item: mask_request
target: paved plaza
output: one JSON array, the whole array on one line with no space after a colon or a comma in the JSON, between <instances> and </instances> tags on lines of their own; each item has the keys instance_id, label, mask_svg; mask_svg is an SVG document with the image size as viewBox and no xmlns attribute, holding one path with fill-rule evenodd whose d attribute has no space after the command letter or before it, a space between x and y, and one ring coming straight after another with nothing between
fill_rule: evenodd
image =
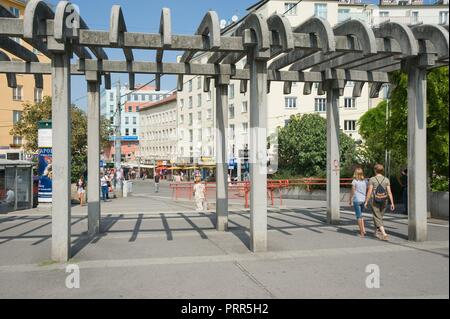
<instances>
[{"instance_id":1,"label":"paved plaza","mask_svg":"<svg viewBox=\"0 0 450 319\"><path fill-rule=\"evenodd\" d=\"M326 225L326 202L288 200L282 209L276 208L269 210L268 219L269 235L268 252L254 254L249 251L249 212L235 205L230 216L230 231L225 233L217 232L214 227L215 215L211 212L193 212L194 203L188 201L172 202L167 184L163 186L160 194L154 194L151 182L139 182L135 187L135 196L112 201L103 205L102 235L90 239L87 235L87 208L72 207L72 241L74 257L70 262L80 267L80 289L68 289L65 284L67 276L65 265L52 263L50 259L51 243L51 219L49 207L0 216L0 298L248 298L449 298L449 234L447 221L428 220L429 241L420 244L407 241L407 217L392 213L386 216L386 227L391 239L388 243L373 238L373 225L368 214L368 235L364 240L358 237L353 213L343 205L342 222L339 226ZM377 265L380 270L380 289L366 288L367 265Z\"/></svg>"}]
</instances>

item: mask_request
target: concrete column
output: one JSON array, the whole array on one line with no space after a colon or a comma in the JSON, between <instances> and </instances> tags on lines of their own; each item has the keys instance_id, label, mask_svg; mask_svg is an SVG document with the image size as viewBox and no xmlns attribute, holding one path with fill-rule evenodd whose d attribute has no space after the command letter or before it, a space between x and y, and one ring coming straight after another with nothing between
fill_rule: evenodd
<instances>
[{"instance_id":1,"label":"concrete column","mask_svg":"<svg viewBox=\"0 0 450 319\"><path fill-rule=\"evenodd\" d=\"M427 85L426 80L426 70L415 67L410 67L408 73L408 204L409 226L409 239L413 241L423 241L427 240L427 138L426 131L427 127L426 116Z\"/></svg>"},{"instance_id":2,"label":"concrete column","mask_svg":"<svg viewBox=\"0 0 450 319\"><path fill-rule=\"evenodd\" d=\"M228 84L216 84L216 213L217 219L216 226L218 231L228 231L228 187L227 170L228 166L227 157L228 152L227 147L227 134L226 134L228 126Z\"/></svg>"},{"instance_id":3,"label":"concrete column","mask_svg":"<svg viewBox=\"0 0 450 319\"><path fill-rule=\"evenodd\" d=\"M250 143L249 147L250 169L250 183L251 187L250 196L250 214L251 250L254 252L263 252L267 250L267 151L267 61L259 60L255 60L255 50L248 55L248 62L250 65Z\"/></svg>"},{"instance_id":4,"label":"concrete column","mask_svg":"<svg viewBox=\"0 0 450 319\"><path fill-rule=\"evenodd\" d=\"M88 232L90 236L97 235L100 231L101 208L100 203L100 98L99 94L100 86L98 79L97 81L87 81L88 99L88 163L88 186L87 190L88 204Z\"/></svg>"},{"instance_id":5,"label":"concrete column","mask_svg":"<svg viewBox=\"0 0 450 319\"><path fill-rule=\"evenodd\" d=\"M52 64L52 118L53 140L53 160L52 164L53 174L52 225L52 260L59 262L65 262L70 259L71 237L71 129L71 105L70 82L70 57L69 53L53 53Z\"/></svg>"},{"instance_id":6,"label":"concrete column","mask_svg":"<svg viewBox=\"0 0 450 319\"><path fill-rule=\"evenodd\" d=\"M340 163L339 140L340 125L339 114L339 89L334 87L330 81L327 86L327 222L330 224L338 224L340 220Z\"/></svg>"}]
</instances>

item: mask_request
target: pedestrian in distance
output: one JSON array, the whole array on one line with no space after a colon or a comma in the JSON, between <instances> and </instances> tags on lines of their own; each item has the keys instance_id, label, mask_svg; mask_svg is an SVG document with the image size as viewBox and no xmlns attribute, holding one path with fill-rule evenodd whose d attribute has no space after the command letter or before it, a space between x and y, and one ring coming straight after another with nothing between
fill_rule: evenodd
<instances>
[{"instance_id":1,"label":"pedestrian in distance","mask_svg":"<svg viewBox=\"0 0 450 319\"><path fill-rule=\"evenodd\" d=\"M403 171L402 169L401 175L399 179L400 186L402 187L402 201L404 206L404 210L403 213L407 215L408 213L408 169L404 169Z\"/></svg>"},{"instance_id":2,"label":"pedestrian in distance","mask_svg":"<svg viewBox=\"0 0 450 319\"><path fill-rule=\"evenodd\" d=\"M83 176L80 176L80 177L77 183L77 191L78 199L80 203L80 206L84 206L84 201L86 190L86 186L85 181Z\"/></svg>"},{"instance_id":3,"label":"pedestrian in distance","mask_svg":"<svg viewBox=\"0 0 450 319\"><path fill-rule=\"evenodd\" d=\"M197 208L195 209L198 211L203 211L207 210L206 193L206 188L202 181L200 177L195 178L194 187L194 196Z\"/></svg>"},{"instance_id":4,"label":"pedestrian in distance","mask_svg":"<svg viewBox=\"0 0 450 319\"><path fill-rule=\"evenodd\" d=\"M100 179L102 195L102 200L106 202L108 198L108 179L106 175L102 173L101 175L101 179Z\"/></svg>"},{"instance_id":5,"label":"pedestrian in distance","mask_svg":"<svg viewBox=\"0 0 450 319\"><path fill-rule=\"evenodd\" d=\"M363 215L364 207L366 200L366 196L367 192L368 182L364 175L362 168L357 168L354 173L353 177L351 194L349 204L354 207L356 217L359 228L361 238L364 238L366 234Z\"/></svg>"},{"instance_id":6,"label":"pedestrian in distance","mask_svg":"<svg viewBox=\"0 0 450 319\"><path fill-rule=\"evenodd\" d=\"M158 174L156 174L154 178L155 188L155 193L159 193L160 175Z\"/></svg>"},{"instance_id":7,"label":"pedestrian in distance","mask_svg":"<svg viewBox=\"0 0 450 319\"><path fill-rule=\"evenodd\" d=\"M385 241L389 241L388 235L386 234L383 222L383 217L386 210L388 203L388 199L390 202L390 207L391 211L395 211L395 206L391 188L390 180L384 176L384 166L380 164L376 164L374 168L375 172L375 176L369 180L369 185L365 203L366 208L370 205L373 215L373 220L376 228L376 232L375 234L378 239Z\"/></svg>"}]
</instances>

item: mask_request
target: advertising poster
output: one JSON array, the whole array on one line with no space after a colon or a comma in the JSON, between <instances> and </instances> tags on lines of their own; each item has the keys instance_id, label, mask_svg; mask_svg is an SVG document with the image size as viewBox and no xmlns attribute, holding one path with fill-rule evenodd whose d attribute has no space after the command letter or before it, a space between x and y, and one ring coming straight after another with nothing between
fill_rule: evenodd
<instances>
[{"instance_id":1,"label":"advertising poster","mask_svg":"<svg viewBox=\"0 0 450 319\"><path fill-rule=\"evenodd\" d=\"M52 201L52 148L42 148L39 152L39 163L38 167L39 181L39 189L38 193L39 199L39 203L51 203Z\"/></svg>"}]
</instances>

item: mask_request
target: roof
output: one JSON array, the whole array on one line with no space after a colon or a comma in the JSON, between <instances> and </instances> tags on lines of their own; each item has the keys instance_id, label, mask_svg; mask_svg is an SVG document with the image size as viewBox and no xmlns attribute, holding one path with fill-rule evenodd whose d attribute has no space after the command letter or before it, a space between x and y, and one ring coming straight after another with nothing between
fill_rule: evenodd
<instances>
[{"instance_id":1,"label":"roof","mask_svg":"<svg viewBox=\"0 0 450 319\"><path fill-rule=\"evenodd\" d=\"M149 104L145 106L141 106L139 112L141 112L148 109L160 106L165 105L169 103L177 100L177 94L176 92L162 100L155 102Z\"/></svg>"}]
</instances>

